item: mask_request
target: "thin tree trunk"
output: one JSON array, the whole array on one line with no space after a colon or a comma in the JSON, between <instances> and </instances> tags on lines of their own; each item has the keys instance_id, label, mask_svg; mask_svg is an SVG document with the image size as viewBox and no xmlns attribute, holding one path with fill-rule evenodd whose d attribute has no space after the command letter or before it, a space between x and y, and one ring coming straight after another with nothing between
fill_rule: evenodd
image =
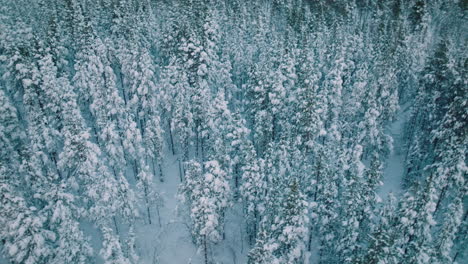
<instances>
[{"instance_id":1,"label":"thin tree trunk","mask_svg":"<svg viewBox=\"0 0 468 264\"><path fill-rule=\"evenodd\" d=\"M97 130L95 126L93 126L94 138L95 136L96 142L99 146L100 144L99 138Z\"/></svg>"},{"instance_id":2,"label":"thin tree trunk","mask_svg":"<svg viewBox=\"0 0 468 264\"><path fill-rule=\"evenodd\" d=\"M164 177L162 167L161 162L158 163L160 178L160 182L164 182Z\"/></svg>"},{"instance_id":3,"label":"thin tree trunk","mask_svg":"<svg viewBox=\"0 0 468 264\"><path fill-rule=\"evenodd\" d=\"M152 165L153 175L156 175L156 172L154 158L152 157L150 157L151 163Z\"/></svg>"},{"instance_id":4,"label":"thin tree trunk","mask_svg":"<svg viewBox=\"0 0 468 264\"><path fill-rule=\"evenodd\" d=\"M456 260L457 259L460 252L461 251L457 251L455 255L454 256L452 263L454 264L457 263Z\"/></svg>"},{"instance_id":5,"label":"thin tree trunk","mask_svg":"<svg viewBox=\"0 0 468 264\"><path fill-rule=\"evenodd\" d=\"M251 245L253 245L256 239L257 234L258 222L258 217L257 206L255 206L254 211L254 219L253 228L253 232L250 237L251 237L251 242L250 240Z\"/></svg>"},{"instance_id":6,"label":"thin tree trunk","mask_svg":"<svg viewBox=\"0 0 468 264\"><path fill-rule=\"evenodd\" d=\"M179 164L179 174L180 182L183 182L183 170L182 165L180 159L178 160Z\"/></svg>"},{"instance_id":7,"label":"thin tree trunk","mask_svg":"<svg viewBox=\"0 0 468 264\"><path fill-rule=\"evenodd\" d=\"M138 181L138 171L137 162L138 161L134 160L133 165L133 167L135 179L136 180Z\"/></svg>"},{"instance_id":8,"label":"thin tree trunk","mask_svg":"<svg viewBox=\"0 0 468 264\"><path fill-rule=\"evenodd\" d=\"M317 201L318 189L319 172L318 171L316 175L316 179L315 186L316 184L315 188L314 197L314 201Z\"/></svg>"},{"instance_id":9,"label":"thin tree trunk","mask_svg":"<svg viewBox=\"0 0 468 264\"><path fill-rule=\"evenodd\" d=\"M148 195L148 190L146 184L144 188L145 193L145 197L147 210L148 219L150 226L152 223L152 222L150 210Z\"/></svg>"},{"instance_id":10,"label":"thin tree trunk","mask_svg":"<svg viewBox=\"0 0 468 264\"><path fill-rule=\"evenodd\" d=\"M236 193L238 188L239 184L238 181L239 181L237 173L235 173L234 177L235 183Z\"/></svg>"},{"instance_id":11,"label":"thin tree trunk","mask_svg":"<svg viewBox=\"0 0 468 264\"><path fill-rule=\"evenodd\" d=\"M160 214L159 205L158 203L156 206L156 207L158 219L158 223L160 228L162 227Z\"/></svg>"},{"instance_id":12,"label":"thin tree trunk","mask_svg":"<svg viewBox=\"0 0 468 264\"><path fill-rule=\"evenodd\" d=\"M115 228L117 236L119 236L119 231L116 218L115 216L111 217L113 218L113 221Z\"/></svg>"},{"instance_id":13,"label":"thin tree trunk","mask_svg":"<svg viewBox=\"0 0 468 264\"><path fill-rule=\"evenodd\" d=\"M202 136L201 141L201 147L200 145L201 153L201 159L204 163L205 159L204 154L204 139Z\"/></svg>"},{"instance_id":14,"label":"thin tree trunk","mask_svg":"<svg viewBox=\"0 0 468 264\"><path fill-rule=\"evenodd\" d=\"M225 220L224 222L225 217L225 213L223 210L222 215L222 220L223 218L222 225L223 226L222 233L222 240L225 240L226 236L225 227Z\"/></svg>"},{"instance_id":15,"label":"thin tree trunk","mask_svg":"<svg viewBox=\"0 0 468 264\"><path fill-rule=\"evenodd\" d=\"M168 121L168 126L170 141L171 146L172 154L175 155L175 150L173 136L171 127L169 118Z\"/></svg>"},{"instance_id":16,"label":"thin tree trunk","mask_svg":"<svg viewBox=\"0 0 468 264\"><path fill-rule=\"evenodd\" d=\"M275 141L277 125L276 124L276 115L273 115L272 126L272 141Z\"/></svg>"},{"instance_id":17,"label":"thin tree trunk","mask_svg":"<svg viewBox=\"0 0 468 264\"><path fill-rule=\"evenodd\" d=\"M124 79L122 74L121 71L119 75L121 84L122 92L123 97L125 106L127 106L127 101L126 92L124 87L124 83L123 79Z\"/></svg>"},{"instance_id":18,"label":"thin tree trunk","mask_svg":"<svg viewBox=\"0 0 468 264\"><path fill-rule=\"evenodd\" d=\"M145 126L146 122L145 117L144 117L139 120L140 126L140 130L142 138L144 137L144 131L145 133L144 129L146 125Z\"/></svg>"},{"instance_id":19,"label":"thin tree trunk","mask_svg":"<svg viewBox=\"0 0 468 264\"><path fill-rule=\"evenodd\" d=\"M56 155L56 152L54 152L50 155L51 157L51 158L54 163L56 171L60 179L62 179L62 176L60 171L58 167Z\"/></svg>"},{"instance_id":20,"label":"thin tree trunk","mask_svg":"<svg viewBox=\"0 0 468 264\"><path fill-rule=\"evenodd\" d=\"M207 244L206 235L204 235L203 238L204 248L204 252L205 264L208 264L208 259Z\"/></svg>"},{"instance_id":21,"label":"thin tree trunk","mask_svg":"<svg viewBox=\"0 0 468 264\"><path fill-rule=\"evenodd\" d=\"M114 176L115 179L118 180L118 177L114 166L112 166L112 169Z\"/></svg>"},{"instance_id":22,"label":"thin tree trunk","mask_svg":"<svg viewBox=\"0 0 468 264\"><path fill-rule=\"evenodd\" d=\"M448 187L448 185L445 185L442 190L440 195L439 195L436 207L433 213L433 214L437 214L436 213L438 210L440 206L443 199L444 199L446 191Z\"/></svg>"},{"instance_id":23,"label":"thin tree trunk","mask_svg":"<svg viewBox=\"0 0 468 264\"><path fill-rule=\"evenodd\" d=\"M196 138L195 140L196 144L195 149L196 147L196 157L199 157L199 131L197 126L196 131Z\"/></svg>"},{"instance_id":24,"label":"thin tree trunk","mask_svg":"<svg viewBox=\"0 0 468 264\"><path fill-rule=\"evenodd\" d=\"M312 224L309 228L309 232L308 243L308 250L310 253L311 249L312 235L312 228L313 230Z\"/></svg>"}]
</instances>

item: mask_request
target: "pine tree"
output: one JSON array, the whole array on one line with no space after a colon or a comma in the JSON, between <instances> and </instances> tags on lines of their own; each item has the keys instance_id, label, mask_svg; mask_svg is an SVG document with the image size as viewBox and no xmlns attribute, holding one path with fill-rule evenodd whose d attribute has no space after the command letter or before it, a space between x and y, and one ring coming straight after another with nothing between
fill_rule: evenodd
<instances>
[{"instance_id":1,"label":"pine tree","mask_svg":"<svg viewBox=\"0 0 468 264\"><path fill-rule=\"evenodd\" d=\"M263 160L257 160L252 146L246 155L245 164L241 167L242 175L242 183L240 187L240 192L244 202L248 227L249 240L252 244L259 231L259 226L262 214L265 210L266 180L264 173L262 170Z\"/></svg>"},{"instance_id":2,"label":"pine tree","mask_svg":"<svg viewBox=\"0 0 468 264\"><path fill-rule=\"evenodd\" d=\"M50 210L51 214L50 222L50 226L56 230L57 237L56 241L58 246L54 250L54 258L49 262L55 264L62 263L88 263L93 255L93 250L91 247L90 243L80 228L80 223L75 219L80 219L80 210L74 206L75 200L74 196L63 192L65 185L63 184L50 191L45 195L44 199L50 201L45 210Z\"/></svg>"},{"instance_id":3,"label":"pine tree","mask_svg":"<svg viewBox=\"0 0 468 264\"><path fill-rule=\"evenodd\" d=\"M39 214L36 208L28 205L23 197L16 195L17 191L12 188L8 183L5 175L6 171L2 163L0 167L1 213L0 222L2 226L0 233L4 243L3 248L5 255L9 258L12 263L48 263L52 258L53 250L50 245L56 238L55 233L47 229L46 222L47 218Z\"/></svg>"},{"instance_id":4,"label":"pine tree","mask_svg":"<svg viewBox=\"0 0 468 264\"><path fill-rule=\"evenodd\" d=\"M83 195L79 206L85 209L85 216L91 219L103 229L109 224L107 220L111 217L114 217L128 201L118 200L127 198L118 195L119 189L117 180L111 176L108 169L100 159L101 153L98 147L89 140L90 136L85 127L83 119L76 104L76 97L65 79L58 80L64 89L62 105L64 120L64 124L62 132L65 139L63 150L60 154L58 164L60 169L67 179L67 183L75 190L79 193Z\"/></svg>"},{"instance_id":5,"label":"pine tree","mask_svg":"<svg viewBox=\"0 0 468 264\"><path fill-rule=\"evenodd\" d=\"M4 166L7 166L14 170L18 168L20 164L19 162L22 148L22 141L24 140L25 134L21 129L21 128L16 108L12 105L10 99L6 95L4 91L0 89L0 150L0 159L4 164Z\"/></svg>"},{"instance_id":6,"label":"pine tree","mask_svg":"<svg viewBox=\"0 0 468 264\"><path fill-rule=\"evenodd\" d=\"M181 185L181 192L183 195L183 200L189 205L190 211L190 216L193 223L192 232L193 238L197 245L203 248L205 263L208 263L208 248L210 243L216 243L222 239L224 231L224 218L225 212L230 204L230 189L226 173L221 169L218 161L208 161L204 163L203 170L200 164L194 161L190 161L187 165L186 181Z\"/></svg>"},{"instance_id":7,"label":"pine tree","mask_svg":"<svg viewBox=\"0 0 468 264\"><path fill-rule=\"evenodd\" d=\"M269 238L263 226L262 226L258 236L256 240L255 246L249 251L248 258L248 264L256 264L279 263L279 260L273 255L273 251L276 249L276 245L269 244Z\"/></svg>"},{"instance_id":8,"label":"pine tree","mask_svg":"<svg viewBox=\"0 0 468 264\"><path fill-rule=\"evenodd\" d=\"M231 141L228 135L234 130L236 129L232 115L228 108L227 101L226 103L224 89L221 88L217 93L212 104L207 112L207 119L202 128L202 144L201 159L217 160L224 171L232 175L232 163L231 156L232 152L231 150L232 146Z\"/></svg>"},{"instance_id":9,"label":"pine tree","mask_svg":"<svg viewBox=\"0 0 468 264\"><path fill-rule=\"evenodd\" d=\"M448 207L448 209L444 218L446 220L443 224L442 229L436 241L434 248L431 252L434 252L431 261L438 263L452 263L455 261L454 257L453 250L456 240L457 233L461 228L462 223L463 219L463 206L460 197L455 197L455 198ZM466 191L460 193L460 195L466 195Z\"/></svg>"},{"instance_id":10,"label":"pine tree","mask_svg":"<svg viewBox=\"0 0 468 264\"><path fill-rule=\"evenodd\" d=\"M365 179L365 166L361 161L363 148L360 144L353 147L355 148L349 150L349 154L348 160L345 161L343 184L341 199L343 199L342 206L340 213L341 221L341 228L339 241L337 247L340 257L344 262L355 261L353 258L358 258L362 250L362 246L361 241L358 241L360 232L365 232L363 227L364 221L363 221L370 212L366 210L366 201L373 199L375 195L370 192L371 197L363 196L370 193L365 189L366 180Z\"/></svg>"},{"instance_id":11,"label":"pine tree","mask_svg":"<svg viewBox=\"0 0 468 264\"><path fill-rule=\"evenodd\" d=\"M280 262L285 263L302 263L305 249L305 244L304 242L307 235L309 218L308 220L308 204L304 196L299 189L298 183L294 180L289 187L289 192L285 198L282 205L282 217L285 217L280 220L276 218L274 222L275 228L280 228L280 233L277 240L280 244L279 250Z\"/></svg>"},{"instance_id":12,"label":"pine tree","mask_svg":"<svg viewBox=\"0 0 468 264\"><path fill-rule=\"evenodd\" d=\"M293 107L295 114L293 117L294 125L297 129L297 132L301 138L301 142L309 151L313 151L315 139L327 133L324 129L324 123L327 104L324 89L320 89L320 80L322 75L320 71L312 68L313 66L320 67L320 65L304 54L300 54L300 58L298 64L298 81L297 88L294 93L296 98L297 103Z\"/></svg>"},{"instance_id":13,"label":"pine tree","mask_svg":"<svg viewBox=\"0 0 468 264\"><path fill-rule=\"evenodd\" d=\"M432 242L432 234L431 229L436 223L433 218L433 214L435 209L435 189L432 181L428 178L425 193L418 193L415 200L415 197L408 195L404 197L399 207L399 222L395 227L403 231L398 237L395 245L399 251L398 261L407 261L413 263L430 263L432 252L430 246Z\"/></svg>"},{"instance_id":14,"label":"pine tree","mask_svg":"<svg viewBox=\"0 0 468 264\"><path fill-rule=\"evenodd\" d=\"M161 119L159 115L155 114L146 122L146 126L144 130L144 138L143 138L147 150L147 154L151 163L153 170L153 175L156 175L156 167L158 168L158 172L161 183L164 181L163 168L164 152L163 154L164 144L164 132L161 126Z\"/></svg>"},{"instance_id":15,"label":"pine tree","mask_svg":"<svg viewBox=\"0 0 468 264\"><path fill-rule=\"evenodd\" d=\"M170 116L169 118L170 128L171 146L173 150L173 153L175 153L174 141L173 137L177 135L179 140L179 144L183 155L183 162L188 161L189 157L189 150L192 143L191 139L193 135L194 124L193 115L190 110L189 99L189 85L187 75L183 70L176 58L172 58L169 66L165 68L165 72L163 72L164 83L165 87L163 88L170 96L174 103L170 107Z\"/></svg>"},{"instance_id":16,"label":"pine tree","mask_svg":"<svg viewBox=\"0 0 468 264\"><path fill-rule=\"evenodd\" d=\"M132 263L138 263L139 257L138 252L137 254L136 237L133 227L134 226L131 226L128 232L128 238L126 242L126 256L131 262Z\"/></svg>"},{"instance_id":17,"label":"pine tree","mask_svg":"<svg viewBox=\"0 0 468 264\"><path fill-rule=\"evenodd\" d=\"M104 260L104 264L124 264L131 263L124 255L122 251L122 249L120 243L113 233L112 229L107 228L103 228L103 247L100 252Z\"/></svg>"},{"instance_id":18,"label":"pine tree","mask_svg":"<svg viewBox=\"0 0 468 264\"><path fill-rule=\"evenodd\" d=\"M398 219L396 215L396 197L390 194L388 201L379 211L379 222L374 225L370 232L370 244L364 257L359 261L363 263L397 263L398 259L398 249L394 247L395 239L397 231L392 228L399 223L397 223Z\"/></svg>"}]
</instances>

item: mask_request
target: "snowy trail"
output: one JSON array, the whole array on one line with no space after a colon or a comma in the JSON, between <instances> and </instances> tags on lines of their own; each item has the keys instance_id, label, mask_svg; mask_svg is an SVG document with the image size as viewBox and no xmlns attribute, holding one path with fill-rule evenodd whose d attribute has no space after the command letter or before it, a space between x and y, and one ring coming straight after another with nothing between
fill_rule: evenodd
<instances>
[{"instance_id":1,"label":"snowy trail","mask_svg":"<svg viewBox=\"0 0 468 264\"><path fill-rule=\"evenodd\" d=\"M378 193L380 197L384 199L392 192L396 197L401 193L402 189L403 178L404 172L404 167L403 138L402 139L403 133L404 125L407 121L409 117L410 112L408 106L401 106L396 118L389 128L389 132L393 139L393 151L388 158L385 164L384 172L383 177L383 186L381 186Z\"/></svg>"},{"instance_id":2,"label":"snowy trail","mask_svg":"<svg viewBox=\"0 0 468 264\"><path fill-rule=\"evenodd\" d=\"M154 264L158 263L167 264L203 263L201 257L197 252L197 248L192 242L188 223L177 211L177 207L181 206L177 198L178 187L180 183L179 177L177 156L167 155L165 160L164 177L164 182L160 182L158 177L154 178L155 187L160 193L162 197L162 205L159 210L161 222L161 228L159 225L156 207L152 207L152 216L153 222L151 226L147 223L141 225L137 225L137 230L138 244L142 258L140 263Z\"/></svg>"}]
</instances>

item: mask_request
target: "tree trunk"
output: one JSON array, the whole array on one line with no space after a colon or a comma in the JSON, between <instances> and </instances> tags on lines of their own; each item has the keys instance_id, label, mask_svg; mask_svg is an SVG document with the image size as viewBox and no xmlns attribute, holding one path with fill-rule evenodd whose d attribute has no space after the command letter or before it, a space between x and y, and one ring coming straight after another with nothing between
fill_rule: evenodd
<instances>
[{"instance_id":1,"label":"tree trunk","mask_svg":"<svg viewBox=\"0 0 468 264\"><path fill-rule=\"evenodd\" d=\"M119 231L116 218L115 216L111 217L113 218L113 221L117 236L119 236Z\"/></svg>"},{"instance_id":2,"label":"tree trunk","mask_svg":"<svg viewBox=\"0 0 468 264\"><path fill-rule=\"evenodd\" d=\"M127 106L127 99L126 92L124 86L124 81L123 74L120 72L119 76L120 78L121 85L123 98L125 106Z\"/></svg>"},{"instance_id":3,"label":"tree trunk","mask_svg":"<svg viewBox=\"0 0 468 264\"><path fill-rule=\"evenodd\" d=\"M432 213L435 215L439 208L443 199L444 199L446 191L448 187L448 185L445 185L442 190L440 195L439 195L436 207L434 212Z\"/></svg>"},{"instance_id":4,"label":"tree trunk","mask_svg":"<svg viewBox=\"0 0 468 264\"><path fill-rule=\"evenodd\" d=\"M204 139L202 136L201 141L200 147L201 151L200 149L201 155L201 159L204 163L205 159L204 154Z\"/></svg>"},{"instance_id":5,"label":"tree trunk","mask_svg":"<svg viewBox=\"0 0 468 264\"><path fill-rule=\"evenodd\" d=\"M317 170L316 179L315 186L314 201L317 201L318 191L319 173Z\"/></svg>"},{"instance_id":6,"label":"tree trunk","mask_svg":"<svg viewBox=\"0 0 468 264\"><path fill-rule=\"evenodd\" d=\"M60 170L59 170L56 156L56 152L54 152L50 155L51 157L51 158L54 163L57 174L58 175L61 180L62 178L62 176Z\"/></svg>"},{"instance_id":7,"label":"tree trunk","mask_svg":"<svg viewBox=\"0 0 468 264\"><path fill-rule=\"evenodd\" d=\"M143 139L144 136L145 129L144 131L144 129L146 125L146 120L144 116L143 118L139 119L140 128L140 132ZM138 113L137 114L138 116Z\"/></svg>"},{"instance_id":8,"label":"tree trunk","mask_svg":"<svg viewBox=\"0 0 468 264\"><path fill-rule=\"evenodd\" d=\"M321 259L322 261L323 251L323 241L321 241L320 244L319 252L318 263L322 263Z\"/></svg>"},{"instance_id":9,"label":"tree trunk","mask_svg":"<svg viewBox=\"0 0 468 264\"><path fill-rule=\"evenodd\" d=\"M310 253L311 249L312 235L312 228L313 230L312 224L309 229L308 245L308 250Z\"/></svg>"},{"instance_id":10,"label":"tree trunk","mask_svg":"<svg viewBox=\"0 0 468 264\"><path fill-rule=\"evenodd\" d=\"M180 159L178 160L179 164L179 176L181 184L183 181L183 177L184 179L183 175L183 171L182 164L180 160Z\"/></svg>"},{"instance_id":11,"label":"tree trunk","mask_svg":"<svg viewBox=\"0 0 468 264\"><path fill-rule=\"evenodd\" d=\"M161 162L158 163L160 178L160 182L164 182L164 177L162 167Z\"/></svg>"},{"instance_id":12,"label":"tree trunk","mask_svg":"<svg viewBox=\"0 0 468 264\"><path fill-rule=\"evenodd\" d=\"M95 140L96 138L96 142L99 146L100 145L99 136L96 128L93 124L93 129Z\"/></svg>"},{"instance_id":13,"label":"tree trunk","mask_svg":"<svg viewBox=\"0 0 468 264\"><path fill-rule=\"evenodd\" d=\"M152 167L153 173L153 175L156 175L156 172L154 158L152 157L150 157Z\"/></svg>"},{"instance_id":14,"label":"tree trunk","mask_svg":"<svg viewBox=\"0 0 468 264\"><path fill-rule=\"evenodd\" d=\"M205 264L208 264L208 259L207 244L206 235L204 235L203 238L204 248L204 252Z\"/></svg>"},{"instance_id":15,"label":"tree trunk","mask_svg":"<svg viewBox=\"0 0 468 264\"><path fill-rule=\"evenodd\" d=\"M134 176L136 181L138 181L138 171L137 162L138 161L134 160L133 165Z\"/></svg>"},{"instance_id":16,"label":"tree trunk","mask_svg":"<svg viewBox=\"0 0 468 264\"><path fill-rule=\"evenodd\" d=\"M258 217L257 206L255 206L254 211L254 218L253 229L253 233L251 235L251 244L252 246L255 242L257 234L258 224Z\"/></svg>"},{"instance_id":17,"label":"tree trunk","mask_svg":"<svg viewBox=\"0 0 468 264\"><path fill-rule=\"evenodd\" d=\"M159 208L159 204L157 202L156 207L158 219L158 223L160 228L162 227L161 220L160 212Z\"/></svg>"},{"instance_id":18,"label":"tree trunk","mask_svg":"<svg viewBox=\"0 0 468 264\"><path fill-rule=\"evenodd\" d=\"M196 152L195 153L196 157L199 157L199 131L198 126L197 126L195 134L196 138L195 139L196 147L195 145L195 150Z\"/></svg>"},{"instance_id":19,"label":"tree trunk","mask_svg":"<svg viewBox=\"0 0 468 264\"><path fill-rule=\"evenodd\" d=\"M171 146L172 154L175 155L175 150L173 136L171 127L169 118L168 121L168 126L170 141Z\"/></svg>"},{"instance_id":20,"label":"tree trunk","mask_svg":"<svg viewBox=\"0 0 468 264\"><path fill-rule=\"evenodd\" d=\"M150 210L148 195L148 188L145 184L144 190L145 194L146 205L147 209L148 220L150 225L152 224L152 222Z\"/></svg>"}]
</instances>

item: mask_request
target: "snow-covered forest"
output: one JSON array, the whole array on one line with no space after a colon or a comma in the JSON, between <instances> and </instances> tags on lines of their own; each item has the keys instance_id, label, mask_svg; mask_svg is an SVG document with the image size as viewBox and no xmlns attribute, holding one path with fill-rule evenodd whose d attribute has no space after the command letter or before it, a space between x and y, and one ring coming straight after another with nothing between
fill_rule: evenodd
<instances>
[{"instance_id":1,"label":"snow-covered forest","mask_svg":"<svg viewBox=\"0 0 468 264\"><path fill-rule=\"evenodd\" d=\"M462 0L27 0L0 0L0 264L215 264L286 264L339 263L382 264L468 263L467 190L468 72L468 1Z\"/></svg>"}]
</instances>

